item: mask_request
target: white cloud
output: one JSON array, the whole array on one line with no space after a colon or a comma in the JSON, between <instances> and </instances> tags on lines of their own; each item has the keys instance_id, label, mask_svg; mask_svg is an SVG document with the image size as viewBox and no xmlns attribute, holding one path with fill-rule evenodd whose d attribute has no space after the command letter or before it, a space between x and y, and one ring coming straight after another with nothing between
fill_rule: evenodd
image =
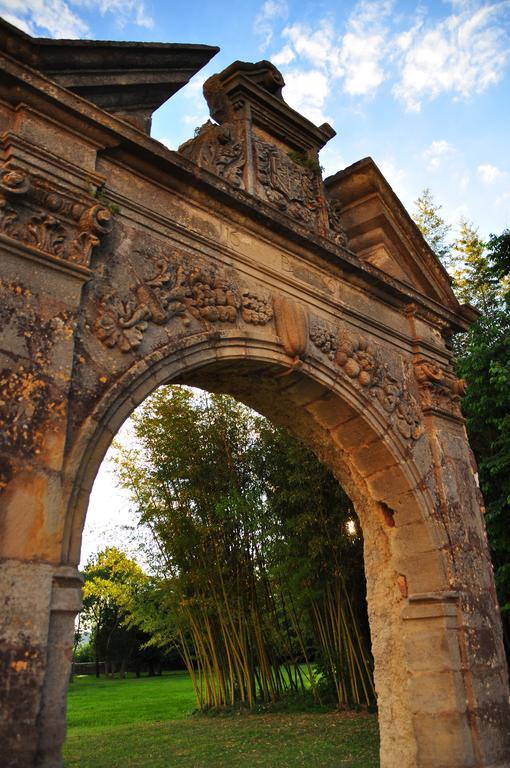
<instances>
[{"instance_id":1,"label":"white cloud","mask_svg":"<svg viewBox=\"0 0 510 768\"><path fill-rule=\"evenodd\" d=\"M505 175L502 171L495 166L491 164L480 164L477 168L478 173L483 183L487 185L491 185L500 178Z\"/></svg>"},{"instance_id":2,"label":"white cloud","mask_svg":"<svg viewBox=\"0 0 510 768\"><path fill-rule=\"evenodd\" d=\"M334 174L346 167L346 162L344 156L337 148L333 139L333 144L327 144L321 151L319 157L320 163L324 170L324 177Z\"/></svg>"},{"instance_id":3,"label":"white cloud","mask_svg":"<svg viewBox=\"0 0 510 768\"><path fill-rule=\"evenodd\" d=\"M12 13L6 11L2 11L3 4L0 4L0 13L3 19L9 23L17 27L27 34L31 35L35 35L35 31L27 21L19 17Z\"/></svg>"},{"instance_id":4,"label":"white cloud","mask_svg":"<svg viewBox=\"0 0 510 768\"><path fill-rule=\"evenodd\" d=\"M278 67L287 65L295 59L296 55L290 46L286 45L275 55L271 56L271 60L274 65Z\"/></svg>"},{"instance_id":5,"label":"white cloud","mask_svg":"<svg viewBox=\"0 0 510 768\"><path fill-rule=\"evenodd\" d=\"M0 0L0 14L8 21L34 36L46 34L54 38L86 38L92 35L91 29L87 23L79 14L77 9L84 8L90 11L95 11L103 15L110 13L115 14L117 25L123 27L128 21L147 28L153 26L153 22L146 10L144 3L135 0Z\"/></svg>"},{"instance_id":6,"label":"white cloud","mask_svg":"<svg viewBox=\"0 0 510 768\"><path fill-rule=\"evenodd\" d=\"M265 0L260 11L255 18L254 27L254 32L263 38L262 49L267 48L273 39L274 31L274 25L277 19L286 19L288 12L288 8L286 0Z\"/></svg>"},{"instance_id":7,"label":"white cloud","mask_svg":"<svg viewBox=\"0 0 510 768\"><path fill-rule=\"evenodd\" d=\"M424 158L427 160L427 166L429 170L435 170L439 168L444 157L455 153L455 149L447 140L434 140L431 144L423 153Z\"/></svg>"},{"instance_id":8,"label":"white cloud","mask_svg":"<svg viewBox=\"0 0 510 768\"><path fill-rule=\"evenodd\" d=\"M510 53L509 37L505 27L509 17L509 2L502 2L476 7L471 3L459 2L454 5L457 12L453 13L435 24L425 25L422 18L407 34L405 38L400 35L401 44L404 54L400 65L400 80L394 88L394 93L398 99L402 100L408 110L419 112L424 99L434 98L443 93L451 93L456 98L465 98L482 92L491 85L497 83L501 78Z\"/></svg>"},{"instance_id":9,"label":"white cloud","mask_svg":"<svg viewBox=\"0 0 510 768\"><path fill-rule=\"evenodd\" d=\"M386 76L383 67L387 51L389 31L384 21L391 11L392 3L385 0L373 2L363 0L354 9L347 23L347 31L342 39L339 54L339 62L344 71L344 90L351 95L365 95L373 94L381 84Z\"/></svg>"},{"instance_id":10,"label":"white cloud","mask_svg":"<svg viewBox=\"0 0 510 768\"><path fill-rule=\"evenodd\" d=\"M153 28L154 22L148 13L144 3L137 0L67 0L73 5L86 8L93 11L97 11L103 16L110 13L115 15L116 25L121 28L128 23L132 23L147 28Z\"/></svg>"},{"instance_id":11,"label":"white cloud","mask_svg":"<svg viewBox=\"0 0 510 768\"><path fill-rule=\"evenodd\" d=\"M464 193L467 191L470 183L470 176L466 171L459 176L458 181L458 185L461 192Z\"/></svg>"},{"instance_id":12,"label":"white cloud","mask_svg":"<svg viewBox=\"0 0 510 768\"><path fill-rule=\"evenodd\" d=\"M369 97L374 94L386 77L382 64L388 56L389 30L386 21L392 7L393 0L361 0L353 9L347 20L344 34L338 34L332 18L321 18L314 26L297 22L284 28L282 35L286 44L271 58L274 64L282 67L286 83L285 98L293 106L315 122L327 120L325 113L326 102L334 88L342 87L348 95Z\"/></svg>"},{"instance_id":13,"label":"white cloud","mask_svg":"<svg viewBox=\"0 0 510 768\"><path fill-rule=\"evenodd\" d=\"M338 60L339 50L335 42L335 32L331 22L323 19L315 30L306 25L296 24L284 29L283 36L290 41L291 50L299 57L314 67L331 70L335 75L335 66Z\"/></svg>"},{"instance_id":14,"label":"white cloud","mask_svg":"<svg viewBox=\"0 0 510 768\"><path fill-rule=\"evenodd\" d=\"M87 23L76 14L64 0L0 0L0 14L8 19L12 23L32 35L44 33L49 33L51 37L71 38L85 37L91 35Z\"/></svg>"},{"instance_id":15,"label":"white cloud","mask_svg":"<svg viewBox=\"0 0 510 768\"><path fill-rule=\"evenodd\" d=\"M189 103L189 110L182 116L182 122L187 126L192 126L195 128L202 126L209 118L209 111L203 95L203 86L206 80L211 76L212 72L206 70L196 74L182 92L182 97L186 99Z\"/></svg>"},{"instance_id":16,"label":"white cloud","mask_svg":"<svg viewBox=\"0 0 510 768\"><path fill-rule=\"evenodd\" d=\"M342 32L336 28L333 17L318 19L315 24L293 23L283 30L284 45L273 57L273 61L284 68L291 63L293 71L319 70L327 77L330 89L337 80L345 92L351 96L372 97L384 82L391 79L394 83L393 94L411 111L419 111L424 100L430 100L442 94L450 94L454 99L465 98L481 93L501 79L510 54L510 0L481 4L481 0L450 0L451 12L437 21L418 2L412 19L394 11L394 0L361 0L353 7ZM280 6L271 2L271 19Z\"/></svg>"},{"instance_id":17,"label":"white cloud","mask_svg":"<svg viewBox=\"0 0 510 768\"><path fill-rule=\"evenodd\" d=\"M305 71L298 69L293 69L285 72L285 80L286 84L285 93L286 102L317 125L330 120L324 112L324 107L330 92L330 85L326 74L317 69Z\"/></svg>"}]
</instances>

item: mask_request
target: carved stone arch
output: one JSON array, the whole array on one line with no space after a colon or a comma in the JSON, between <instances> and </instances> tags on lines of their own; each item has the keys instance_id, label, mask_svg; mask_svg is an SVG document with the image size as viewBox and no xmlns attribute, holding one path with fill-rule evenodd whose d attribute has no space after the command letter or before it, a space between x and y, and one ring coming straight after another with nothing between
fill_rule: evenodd
<instances>
[{"instance_id":1,"label":"carved stone arch","mask_svg":"<svg viewBox=\"0 0 510 768\"><path fill-rule=\"evenodd\" d=\"M288 357L277 342L231 331L212 341L207 333L175 343L138 362L104 395L79 432L64 471L69 479L68 519L63 545L62 561L74 565L79 557L81 536L89 493L100 463L117 430L134 408L159 386L169 383L184 383L235 396L303 440L329 466L350 495L362 525L365 541L365 567L382 743L381 752L382 766L393 766L396 755L402 765L411 766L430 749L430 730L423 725L423 711L413 713L413 697L424 684L433 682L438 704L431 716L454 717L453 701L465 690L460 670L445 672L436 662L433 648L454 643L455 632L444 619L456 610L456 595L449 590L448 564L441 552L447 541L443 524L432 514L438 503L423 482L423 465L427 451L425 441L417 459L398 431L389 429L378 408L367 402L353 386L329 366L312 358L288 375ZM417 659L413 651L417 634L425 627L429 635L429 660ZM458 749L458 735L451 747ZM395 699L395 687L401 691ZM431 455L426 458L432 468Z\"/></svg>"},{"instance_id":2,"label":"carved stone arch","mask_svg":"<svg viewBox=\"0 0 510 768\"><path fill-rule=\"evenodd\" d=\"M62 765L61 747L65 737L65 704L74 618L80 607L79 542L88 495L100 460L119 425L148 393L167 380L230 392L302 438L332 468L353 499L364 528L365 558L381 726L382 768L506 768L510 762L509 696L501 627L483 519L483 505L459 403L466 384L453 376L451 336L468 328L478 313L457 301L446 274L371 158L365 159L322 181L317 151L335 134L329 125L316 126L285 104L282 77L269 62L235 63L206 83L205 96L219 125L208 124L175 154L134 126L149 126L151 110L185 81L215 52L202 46L133 45L71 41L76 71L68 72L69 41L38 41L0 20L0 606L1 757L8 768L55 768ZM118 50L128 77L118 83ZM110 86L96 89L99 70Z\"/></svg>"}]
</instances>

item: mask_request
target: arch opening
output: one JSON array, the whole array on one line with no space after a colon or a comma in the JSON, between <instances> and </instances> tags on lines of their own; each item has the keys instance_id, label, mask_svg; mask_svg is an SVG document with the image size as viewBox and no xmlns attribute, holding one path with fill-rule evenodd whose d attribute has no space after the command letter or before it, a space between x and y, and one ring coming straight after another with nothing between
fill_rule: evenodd
<instances>
[{"instance_id":1,"label":"arch opening","mask_svg":"<svg viewBox=\"0 0 510 768\"><path fill-rule=\"evenodd\" d=\"M212 392L229 394L257 411L307 445L333 473L353 502L363 530L365 571L381 735L381 766L390 766L397 757L404 767L416 765L419 746L416 731L416 714L411 700L409 647L413 642L415 627L408 631L404 616L410 600L419 601L423 595L445 592L447 581L440 550L440 534L427 513L430 503L420 482L420 474L405 445L397 440L376 409L367 408L355 391L349 390L344 381L332 380L328 369L306 363L298 370L289 370L288 359L267 342L257 345L242 339L229 339L212 347L201 340L193 346L163 355L159 352L156 360L145 362L111 390L84 425L69 459L69 511L63 548L63 561L75 564L79 559L81 537L89 493L101 461L118 428L135 408L160 385L169 383L196 386ZM425 668L421 674L426 677L437 673ZM434 630L439 637L442 629L436 620Z\"/></svg>"}]
</instances>

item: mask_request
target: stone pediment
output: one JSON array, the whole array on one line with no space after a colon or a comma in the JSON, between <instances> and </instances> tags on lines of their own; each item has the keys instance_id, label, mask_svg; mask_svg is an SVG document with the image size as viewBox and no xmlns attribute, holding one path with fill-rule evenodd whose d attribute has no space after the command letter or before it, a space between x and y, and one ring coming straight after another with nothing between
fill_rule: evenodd
<instances>
[{"instance_id":1,"label":"stone pediment","mask_svg":"<svg viewBox=\"0 0 510 768\"><path fill-rule=\"evenodd\" d=\"M428 297L457 310L459 305L451 287L451 280L448 274L428 245L414 222L371 157L357 162L325 180L325 186L336 205L337 213L347 239L347 246L363 261L369 263L402 282L411 286Z\"/></svg>"}]
</instances>

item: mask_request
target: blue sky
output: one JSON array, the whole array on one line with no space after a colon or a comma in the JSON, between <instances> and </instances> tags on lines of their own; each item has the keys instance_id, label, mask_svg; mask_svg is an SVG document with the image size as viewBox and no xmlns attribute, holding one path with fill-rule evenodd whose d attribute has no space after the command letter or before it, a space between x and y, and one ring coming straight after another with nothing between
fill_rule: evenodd
<instances>
[{"instance_id":1,"label":"blue sky","mask_svg":"<svg viewBox=\"0 0 510 768\"><path fill-rule=\"evenodd\" d=\"M216 44L222 49L203 72L155 114L152 136L175 148L209 117L201 92L202 80L237 59L253 61L268 57L282 70L287 84L283 94L288 102L315 122L329 121L338 133L320 156L328 175L368 155L373 157L409 210L424 187L429 186L453 227L463 215L479 227L482 237L510 226L510 2L483 2L464 0L449 2L403 2L380 0L355 2L268 0L223 3L211 0L178 2L119 0L0 0L0 14L33 35Z\"/></svg>"},{"instance_id":2,"label":"blue sky","mask_svg":"<svg viewBox=\"0 0 510 768\"><path fill-rule=\"evenodd\" d=\"M485 3L467 0L444 2L401 2L386 0L352 2L277 0L229 2L189 0L185 2L118 0L0 0L0 15L36 36L217 44L222 49L206 68L154 115L153 136L175 150L209 117L201 92L203 80L237 59L252 61L269 58L281 69L287 84L283 95L289 103L316 123L329 121L338 133L321 154L321 162L328 175L370 154L409 210L424 187L429 186L454 230L461 215L474 222L483 238L510 226L510 1ZM128 544L118 525L134 523L128 499L115 486L115 475L106 461L98 475L91 501L84 541L83 561L101 544Z\"/></svg>"}]
</instances>

